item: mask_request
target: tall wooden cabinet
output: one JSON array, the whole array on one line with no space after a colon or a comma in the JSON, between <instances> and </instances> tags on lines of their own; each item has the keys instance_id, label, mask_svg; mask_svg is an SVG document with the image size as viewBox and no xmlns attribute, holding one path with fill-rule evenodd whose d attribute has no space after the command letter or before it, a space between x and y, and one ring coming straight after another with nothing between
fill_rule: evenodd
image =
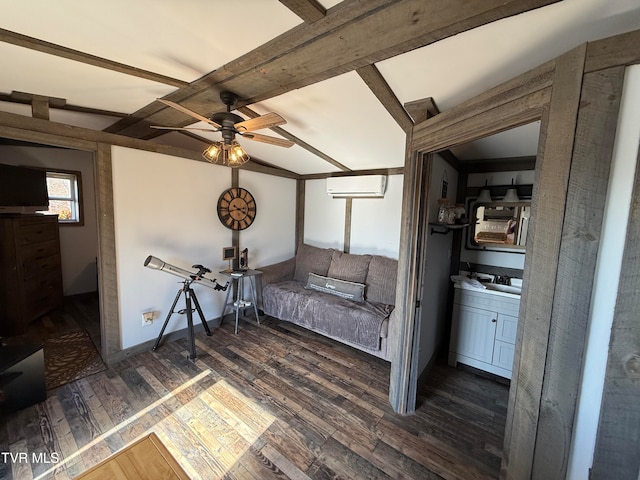
<instances>
[{"instance_id":1,"label":"tall wooden cabinet","mask_svg":"<svg viewBox=\"0 0 640 480\"><path fill-rule=\"evenodd\" d=\"M9 336L25 333L28 323L60 305L62 301L62 280L60 246L58 221L55 215L0 215L0 335Z\"/></svg>"}]
</instances>

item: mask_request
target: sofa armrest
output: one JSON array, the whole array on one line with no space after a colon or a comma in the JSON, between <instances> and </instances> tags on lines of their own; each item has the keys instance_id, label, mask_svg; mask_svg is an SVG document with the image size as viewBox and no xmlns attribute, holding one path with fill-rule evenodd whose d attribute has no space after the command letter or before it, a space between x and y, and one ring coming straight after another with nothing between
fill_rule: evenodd
<instances>
[{"instance_id":1,"label":"sofa armrest","mask_svg":"<svg viewBox=\"0 0 640 480\"><path fill-rule=\"evenodd\" d=\"M275 264L257 268L257 270L262 272L261 280L263 288L268 284L286 281L293 280L295 268L295 257Z\"/></svg>"}]
</instances>

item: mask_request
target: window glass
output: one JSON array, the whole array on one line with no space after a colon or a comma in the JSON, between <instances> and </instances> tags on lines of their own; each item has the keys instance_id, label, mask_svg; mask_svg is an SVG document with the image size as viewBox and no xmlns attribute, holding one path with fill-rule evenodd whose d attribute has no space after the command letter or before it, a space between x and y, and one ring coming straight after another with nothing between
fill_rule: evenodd
<instances>
[{"instance_id":1,"label":"window glass","mask_svg":"<svg viewBox=\"0 0 640 480\"><path fill-rule=\"evenodd\" d=\"M47 171L47 185L49 200L49 208L46 213L58 215L59 223L76 224L81 224L83 219L81 218L80 177L80 172L65 172Z\"/></svg>"}]
</instances>

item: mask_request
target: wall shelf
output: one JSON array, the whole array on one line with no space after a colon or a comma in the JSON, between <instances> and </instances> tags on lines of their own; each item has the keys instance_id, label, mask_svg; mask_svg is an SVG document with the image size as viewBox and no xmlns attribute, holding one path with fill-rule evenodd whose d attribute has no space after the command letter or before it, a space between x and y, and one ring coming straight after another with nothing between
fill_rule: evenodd
<instances>
[{"instance_id":1,"label":"wall shelf","mask_svg":"<svg viewBox=\"0 0 640 480\"><path fill-rule=\"evenodd\" d=\"M469 226L469 224L451 224L433 223L429 223L430 229L430 234L440 234L445 235L452 231L456 230L460 230Z\"/></svg>"}]
</instances>

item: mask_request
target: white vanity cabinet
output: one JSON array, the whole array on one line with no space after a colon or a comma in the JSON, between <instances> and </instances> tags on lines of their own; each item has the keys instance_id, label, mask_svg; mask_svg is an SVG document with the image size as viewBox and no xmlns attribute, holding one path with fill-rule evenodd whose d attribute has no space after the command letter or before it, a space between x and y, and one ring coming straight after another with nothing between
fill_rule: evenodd
<instances>
[{"instance_id":1,"label":"white vanity cabinet","mask_svg":"<svg viewBox=\"0 0 640 480\"><path fill-rule=\"evenodd\" d=\"M459 362L507 378L511 378L518 319L520 299L519 295L489 290L462 289L456 286L454 298L452 326L449 353L449 364L454 366Z\"/></svg>"}]
</instances>

